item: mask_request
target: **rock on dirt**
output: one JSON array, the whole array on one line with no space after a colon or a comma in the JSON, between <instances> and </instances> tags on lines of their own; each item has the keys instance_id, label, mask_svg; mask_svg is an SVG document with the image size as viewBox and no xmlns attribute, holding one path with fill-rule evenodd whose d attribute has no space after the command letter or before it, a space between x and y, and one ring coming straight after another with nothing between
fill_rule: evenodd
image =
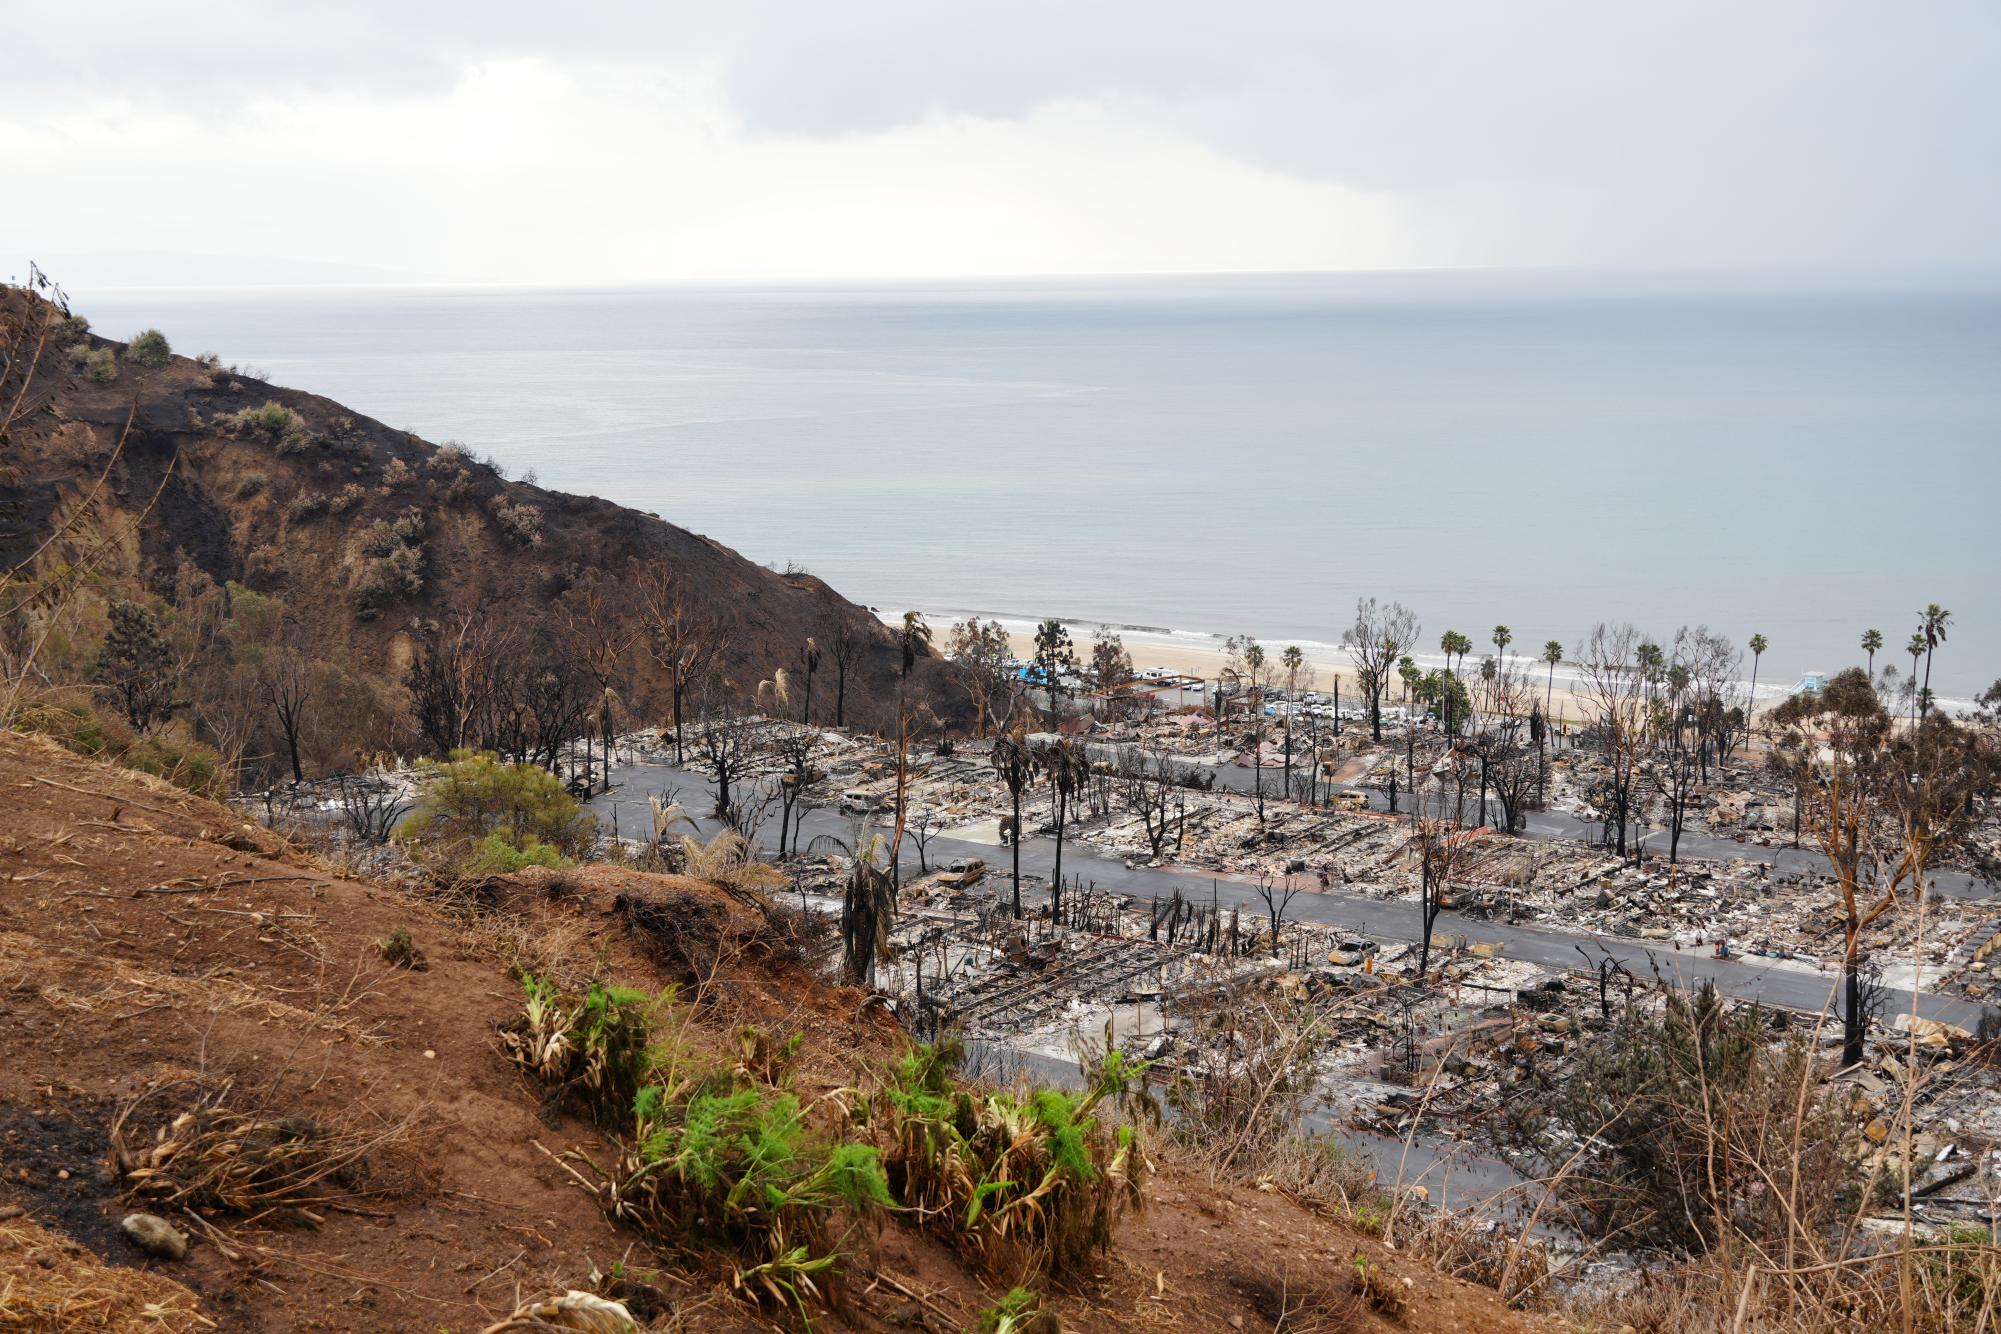
<instances>
[{"instance_id":1,"label":"rock on dirt","mask_svg":"<svg viewBox=\"0 0 2001 1334\"><path fill-rule=\"evenodd\" d=\"M133 1241L150 1255L156 1258L176 1261L186 1258L189 1248L188 1237L165 1220L153 1214L135 1213L124 1217L121 1222L122 1229Z\"/></svg>"}]
</instances>

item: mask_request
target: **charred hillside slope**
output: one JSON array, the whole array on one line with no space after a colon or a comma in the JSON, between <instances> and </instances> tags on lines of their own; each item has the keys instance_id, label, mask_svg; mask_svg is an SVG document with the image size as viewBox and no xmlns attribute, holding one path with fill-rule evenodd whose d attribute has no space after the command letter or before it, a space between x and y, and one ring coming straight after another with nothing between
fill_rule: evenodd
<instances>
[{"instance_id":1,"label":"charred hillside slope","mask_svg":"<svg viewBox=\"0 0 2001 1334\"><path fill-rule=\"evenodd\" d=\"M306 392L271 385L214 361L169 354L163 344L112 343L24 289L0 289L0 344L11 364L0 419L12 412L0 450L0 571L30 560L41 571L86 561L98 581L133 581L164 599L189 580L239 586L282 600L306 650L390 680L400 680L428 632L474 616L503 644L527 642L584 606L624 650L616 692L634 722L665 716L663 671L648 652L648 607L666 602L721 643L699 686L746 698L781 668L798 679L808 638L820 646L812 716L834 721L837 676L846 671L845 721L874 724L894 694L903 662L897 635L813 576L776 574L712 540L614 503L510 480L462 446L434 444ZM909 686L945 716L954 708L950 667L925 648Z\"/></svg>"}]
</instances>

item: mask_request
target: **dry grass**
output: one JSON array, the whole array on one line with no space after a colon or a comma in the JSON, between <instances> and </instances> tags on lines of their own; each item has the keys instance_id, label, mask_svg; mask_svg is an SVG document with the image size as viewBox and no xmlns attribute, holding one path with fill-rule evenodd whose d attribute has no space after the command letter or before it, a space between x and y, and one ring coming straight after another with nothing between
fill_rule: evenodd
<instances>
[{"instance_id":1,"label":"dry grass","mask_svg":"<svg viewBox=\"0 0 2001 1334\"><path fill-rule=\"evenodd\" d=\"M166 1334L217 1328L199 1312L197 1296L172 1280L149 1270L106 1265L90 1252L24 1217L0 1222L0 1330L33 1331L37 1334L79 1334L84 1331L160 1331Z\"/></svg>"},{"instance_id":2,"label":"dry grass","mask_svg":"<svg viewBox=\"0 0 2001 1334\"><path fill-rule=\"evenodd\" d=\"M583 991L600 969L596 938L587 921L554 913L539 914L532 920L515 913L472 909L456 915L454 943L463 956L496 964L516 977L535 976L549 980L565 991Z\"/></svg>"},{"instance_id":3,"label":"dry grass","mask_svg":"<svg viewBox=\"0 0 2001 1334\"><path fill-rule=\"evenodd\" d=\"M257 1219L275 1215L324 1222L315 1209L339 1208L377 1191L370 1160L409 1131L407 1123L373 1130L323 1125L302 1115L275 1116L259 1110L239 1111L225 1105L229 1087L202 1098L158 1129L149 1144L133 1144L127 1128L145 1095L122 1106L110 1127L111 1158L127 1191L164 1209L223 1210Z\"/></svg>"}]
</instances>

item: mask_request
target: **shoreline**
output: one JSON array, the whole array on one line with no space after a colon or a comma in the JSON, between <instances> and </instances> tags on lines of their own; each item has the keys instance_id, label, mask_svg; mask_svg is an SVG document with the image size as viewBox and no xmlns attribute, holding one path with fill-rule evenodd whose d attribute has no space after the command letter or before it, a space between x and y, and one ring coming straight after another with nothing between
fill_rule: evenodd
<instances>
[{"instance_id":1,"label":"shoreline","mask_svg":"<svg viewBox=\"0 0 2001 1334\"><path fill-rule=\"evenodd\" d=\"M1079 663L1088 663L1092 636L1101 628L1118 634L1136 669L1158 668L1214 681L1220 676L1226 659L1225 636L1214 633L1073 617L1056 617L1070 632ZM1329 692L1336 677L1340 679L1343 705L1361 697L1353 664L1339 643L1307 639L1260 641L1274 657L1290 644L1299 646L1315 679L1303 688ZM933 629L936 647L943 652L950 625L970 618L1000 623L1017 658L1031 657L1036 622L1017 617L963 610L925 610L921 612ZM1582 717L1555 708L1554 699L1584 699L1589 689L1576 662L1567 658L1555 667L1550 709L1558 721L1582 722ZM1754 714L1765 711L1797 692L1798 682L1761 677L1757 682ZM1507 660L1540 685L1549 682L1549 667L1539 659L1512 650ZM1419 648L1409 655L1422 670L1444 670L1448 664L1444 654ZM1936 707L1952 715L1970 714L1976 707L1973 699L1939 696ZM1472 672L1483 655L1478 644L1460 671ZM876 612L886 625L897 622L888 612ZM1749 678L1737 681L1739 689L1749 692Z\"/></svg>"}]
</instances>

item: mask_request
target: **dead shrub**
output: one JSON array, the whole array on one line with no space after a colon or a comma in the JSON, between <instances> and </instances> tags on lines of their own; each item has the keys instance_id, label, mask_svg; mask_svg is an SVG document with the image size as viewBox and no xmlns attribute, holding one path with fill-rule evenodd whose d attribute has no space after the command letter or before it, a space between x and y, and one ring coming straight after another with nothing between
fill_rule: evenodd
<instances>
[{"instance_id":1,"label":"dead shrub","mask_svg":"<svg viewBox=\"0 0 2001 1334\"><path fill-rule=\"evenodd\" d=\"M273 1116L263 1111L241 1112L226 1105L226 1087L160 1125L149 1144L128 1139L127 1127L140 1099L122 1106L110 1129L111 1159L117 1175L129 1193L164 1207L262 1216L280 1215L315 1223L324 1221L314 1210L381 1193L386 1184L379 1177L371 1158L407 1130L407 1122L384 1130L365 1131L323 1124L303 1114Z\"/></svg>"}]
</instances>

